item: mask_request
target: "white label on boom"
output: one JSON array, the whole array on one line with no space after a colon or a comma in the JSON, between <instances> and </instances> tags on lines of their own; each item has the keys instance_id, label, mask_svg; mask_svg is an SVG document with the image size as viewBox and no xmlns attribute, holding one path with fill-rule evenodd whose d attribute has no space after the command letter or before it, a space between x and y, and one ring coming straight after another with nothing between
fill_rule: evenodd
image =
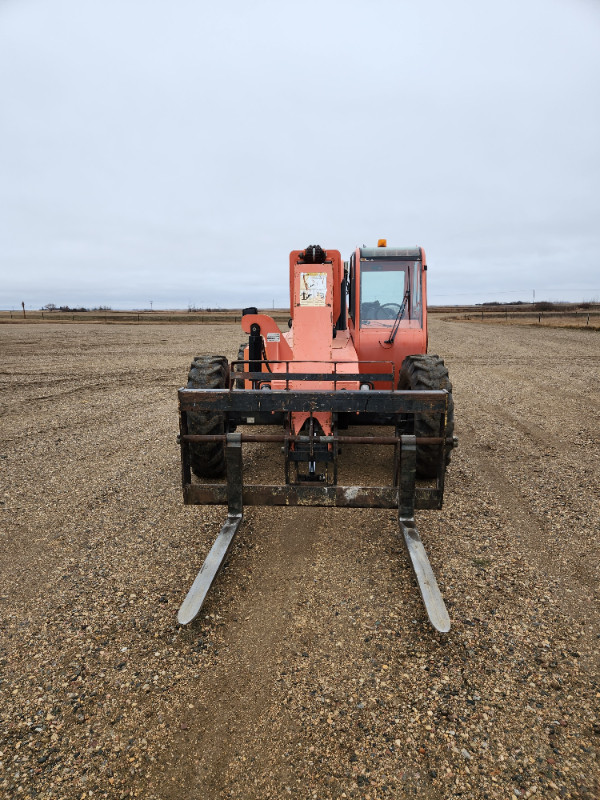
<instances>
[{"instance_id":1,"label":"white label on boom","mask_svg":"<svg viewBox=\"0 0 600 800\"><path fill-rule=\"evenodd\" d=\"M327 279L327 273L321 272L304 273L300 273L300 291L299 306L326 306Z\"/></svg>"}]
</instances>

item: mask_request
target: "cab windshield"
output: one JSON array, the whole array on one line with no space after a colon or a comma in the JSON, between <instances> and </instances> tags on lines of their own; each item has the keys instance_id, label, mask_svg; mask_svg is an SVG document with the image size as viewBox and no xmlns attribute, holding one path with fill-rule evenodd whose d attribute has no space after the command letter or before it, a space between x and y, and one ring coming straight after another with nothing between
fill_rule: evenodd
<instances>
[{"instance_id":1,"label":"cab windshield","mask_svg":"<svg viewBox=\"0 0 600 800\"><path fill-rule=\"evenodd\" d=\"M408 261L398 261L391 259L361 259L360 312L360 327L392 327L398 315L400 315L400 324L417 323L420 328L422 324L422 304L421 297L420 262Z\"/></svg>"}]
</instances>

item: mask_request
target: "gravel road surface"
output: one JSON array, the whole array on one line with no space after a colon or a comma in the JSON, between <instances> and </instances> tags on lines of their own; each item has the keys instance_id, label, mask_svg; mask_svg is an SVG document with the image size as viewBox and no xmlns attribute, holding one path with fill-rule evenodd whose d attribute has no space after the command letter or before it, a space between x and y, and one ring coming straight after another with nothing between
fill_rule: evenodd
<instances>
[{"instance_id":1,"label":"gravel road surface","mask_svg":"<svg viewBox=\"0 0 600 800\"><path fill-rule=\"evenodd\" d=\"M0 798L146 798L152 800L387 798L585 798L600 798L599 574L600 484L600 340L595 332L465 324L432 320L429 349L445 358L454 386L459 447L453 454L443 512L418 512L417 522L449 609L453 628L445 637L430 630L392 511L248 508L242 529L198 621L182 629L175 614L219 529L225 509L181 505L176 396L193 355L211 351L235 358L242 337L237 326L3 325L0 330L0 471ZM343 452L344 481L389 482L389 451L355 447ZM248 448L247 475L281 483L283 471L276 446L256 445Z\"/></svg>"}]
</instances>

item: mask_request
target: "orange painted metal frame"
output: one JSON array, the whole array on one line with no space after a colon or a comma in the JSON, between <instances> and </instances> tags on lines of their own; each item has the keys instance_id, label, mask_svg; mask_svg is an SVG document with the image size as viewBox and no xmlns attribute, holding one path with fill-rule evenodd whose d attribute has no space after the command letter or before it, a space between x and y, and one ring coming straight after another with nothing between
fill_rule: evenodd
<instances>
[{"instance_id":1,"label":"orange painted metal frame","mask_svg":"<svg viewBox=\"0 0 600 800\"><path fill-rule=\"evenodd\" d=\"M390 332L390 327L360 327L360 291L361 271L360 248L355 251L355 286L353 315L348 315L348 330L332 333L341 310L341 284L343 277L343 266L340 251L327 249L325 264L306 264L301 259L303 251L297 250L290 252L290 312L293 322L291 330L282 334L277 324L270 316L263 314L244 315L241 328L248 334L253 323L260 325L268 361L289 361L289 372L305 373L310 372L333 373L335 361L337 373L387 373L391 361L398 375L405 356L427 352L427 310L426 259L424 250L420 247L421 263L422 327L401 327L393 344L385 344ZM324 302L317 305L305 305L301 299L301 281L303 273L321 273L325 275L326 287ZM288 388L331 390L334 382L291 381ZM273 390L286 388L285 381L277 381L276 374L287 370L286 364L273 364L268 379ZM332 415L320 411L314 415L327 435L332 431ZM292 416L292 433L298 433L309 414L295 412ZM337 383L337 389L357 390L359 382ZM389 384L375 382L373 389L389 389Z\"/></svg>"},{"instance_id":2,"label":"orange painted metal frame","mask_svg":"<svg viewBox=\"0 0 600 800\"><path fill-rule=\"evenodd\" d=\"M401 327L395 340L392 345L384 343L390 332L390 328L360 327L360 298L361 270L360 247L354 253L355 291L352 301L354 305L353 315L348 317L348 327L355 347L359 362L392 361L398 375L402 362L408 355L423 354L427 352L426 262L424 249L420 247L422 268L420 269L422 285L422 326L413 328ZM368 365L360 366L360 372L386 372L383 365L378 369L373 369ZM388 388L381 384L376 383L374 388L379 389Z\"/></svg>"}]
</instances>

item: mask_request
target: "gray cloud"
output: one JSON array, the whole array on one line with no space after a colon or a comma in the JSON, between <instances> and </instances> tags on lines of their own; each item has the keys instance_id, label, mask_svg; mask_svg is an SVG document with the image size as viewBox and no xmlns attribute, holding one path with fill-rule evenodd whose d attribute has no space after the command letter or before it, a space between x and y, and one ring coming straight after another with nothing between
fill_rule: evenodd
<instances>
[{"instance_id":1,"label":"gray cloud","mask_svg":"<svg viewBox=\"0 0 600 800\"><path fill-rule=\"evenodd\" d=\"M348 254L358 244L386 236L391 244L423 244L430 258L429 288L432 302L528 299L534 287L538 298L574 300L600 296L600 202L597 189L600 182L600 12L598 4L581 0L508 0L504 4L371 2L244 3L239 0L216 7L189 1L83 4L68 0L25 0L0 4L0 226L1 307L63 303L120 307L208 305L284 305L287 300L287 253L314 241Z\"/></svg>"}]
</instances>

